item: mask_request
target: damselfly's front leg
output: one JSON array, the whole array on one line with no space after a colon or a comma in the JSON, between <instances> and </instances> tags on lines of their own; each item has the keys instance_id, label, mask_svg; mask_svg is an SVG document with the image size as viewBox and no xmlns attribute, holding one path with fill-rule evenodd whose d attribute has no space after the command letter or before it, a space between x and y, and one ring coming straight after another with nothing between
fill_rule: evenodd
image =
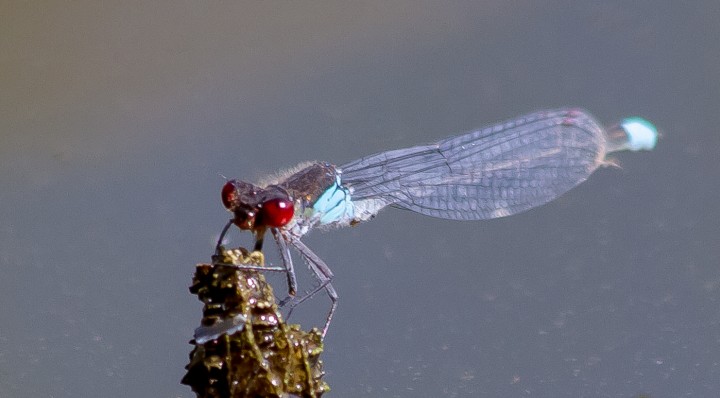
<instances>
[{"instance_id":1,"label":"damselfly's front leg","mask_svg":"<svg viewBox=\"0 0 720 398\"><path fill-rule=\"evenodd\" d=\"M283 264L287 272L288 286L288 294L290 295L281 301L286 302L290 300L292 296L295 296L297 289L297 282L291 255L289 248L285 239L278 230L277 228L273 228L271 231L279 249Z\"/></svg>"}]
</instances>

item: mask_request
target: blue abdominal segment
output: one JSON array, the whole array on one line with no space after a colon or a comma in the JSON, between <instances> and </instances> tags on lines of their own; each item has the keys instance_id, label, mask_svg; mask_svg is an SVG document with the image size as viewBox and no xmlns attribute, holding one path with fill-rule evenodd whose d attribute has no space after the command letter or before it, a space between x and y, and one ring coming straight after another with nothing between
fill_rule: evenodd
<instances>
[{"instance_id":1,"label":"blue abdominal segment","mask_svg":"<svg viewBox=\"0 0 720 398\"><path fill-rule=\"evenodd\" d=\"M320 224L330 224L344 221L349 222L354 216L354 206L351 200L348 189L341 185L339 175L334 182L316 201L313 206L315 213L320 215Z\"/></svg>"},{"instance_id":2,"label":"blue abdominal segment","mask_svg":"<svg viewBox=\"0 0 720 398\"><path fill-rule=\"evenodd\" d=\"M654 125L645 119L637 117L632 117L630 118L626 118L621 124L622 128L626 131L628 138L627 149L632 151L645 150L650 150L654 148L657 142L658 136L658 132Z\"/></svg>"}]
</instances>

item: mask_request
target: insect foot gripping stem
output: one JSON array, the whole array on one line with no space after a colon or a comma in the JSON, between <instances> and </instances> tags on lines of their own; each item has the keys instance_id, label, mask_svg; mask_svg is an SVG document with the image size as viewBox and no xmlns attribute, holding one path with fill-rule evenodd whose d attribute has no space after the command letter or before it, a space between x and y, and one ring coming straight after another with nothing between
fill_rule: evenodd
<instances>
[{"instance_id":1,"label":"insect foot gripping stem","mask_svg":"<svg viewBox=\"0 0 720 398\"><path fill-rule=\"evenodd\" d=\"M330 389L322 379L324 374L322 363L319 357L323 349L320 330L314 329L306 333L297 325L289 325L285 323L276 303L273 291L260 270L238 267L238 265L253 265L261 267L262 259L243 250L221 250L222 261L198 265L190 289L204 304L201 326L196 329L186 375L182 380L183 384L189 385L198 397L283 397L287 396L319 397Z\"/></svg>"}]
</instances>

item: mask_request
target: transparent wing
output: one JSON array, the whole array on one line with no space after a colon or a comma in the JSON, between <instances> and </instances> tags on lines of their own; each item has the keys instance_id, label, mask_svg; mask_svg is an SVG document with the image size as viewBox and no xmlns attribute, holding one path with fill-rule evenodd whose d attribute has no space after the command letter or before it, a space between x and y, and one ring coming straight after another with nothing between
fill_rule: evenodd
<instances>
[{"instance_id":1,"label":"transparent wing","mask_svg":"<svg viewBox=\"0 0 720 398\"><path fill-rule=\"evenodd\" d=\"M461 220L479 220L512 215L549 202L585 180L605 160L605 130L585 111L577 109L559 109L534 113L462 135L445 139L433 144L383 152L351 162L341 167L343 184L351 189L353 201L369 199L434 217Z\"/></svg>"}]
</instances>

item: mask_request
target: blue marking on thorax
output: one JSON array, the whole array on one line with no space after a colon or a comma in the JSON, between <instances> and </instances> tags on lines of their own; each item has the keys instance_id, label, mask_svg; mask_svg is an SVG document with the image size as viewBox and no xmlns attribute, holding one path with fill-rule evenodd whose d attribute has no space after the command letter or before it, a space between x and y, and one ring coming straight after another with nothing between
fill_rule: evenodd
<instances>
[{"instance_id":1,"label":"blue marking on thorax","mask_svg":"<svg viewBox=\"0 0 720 398\"><path fill-rule=\"evenodd\" d=\"M327 189L316 201L313 206L313 210L320 215L320 224L328 224L344 220L348 221L354 217L354 206L350 197L349 191L341 185L340 177L336 176L336 182Z\"/></svg>"}]
</instances>

